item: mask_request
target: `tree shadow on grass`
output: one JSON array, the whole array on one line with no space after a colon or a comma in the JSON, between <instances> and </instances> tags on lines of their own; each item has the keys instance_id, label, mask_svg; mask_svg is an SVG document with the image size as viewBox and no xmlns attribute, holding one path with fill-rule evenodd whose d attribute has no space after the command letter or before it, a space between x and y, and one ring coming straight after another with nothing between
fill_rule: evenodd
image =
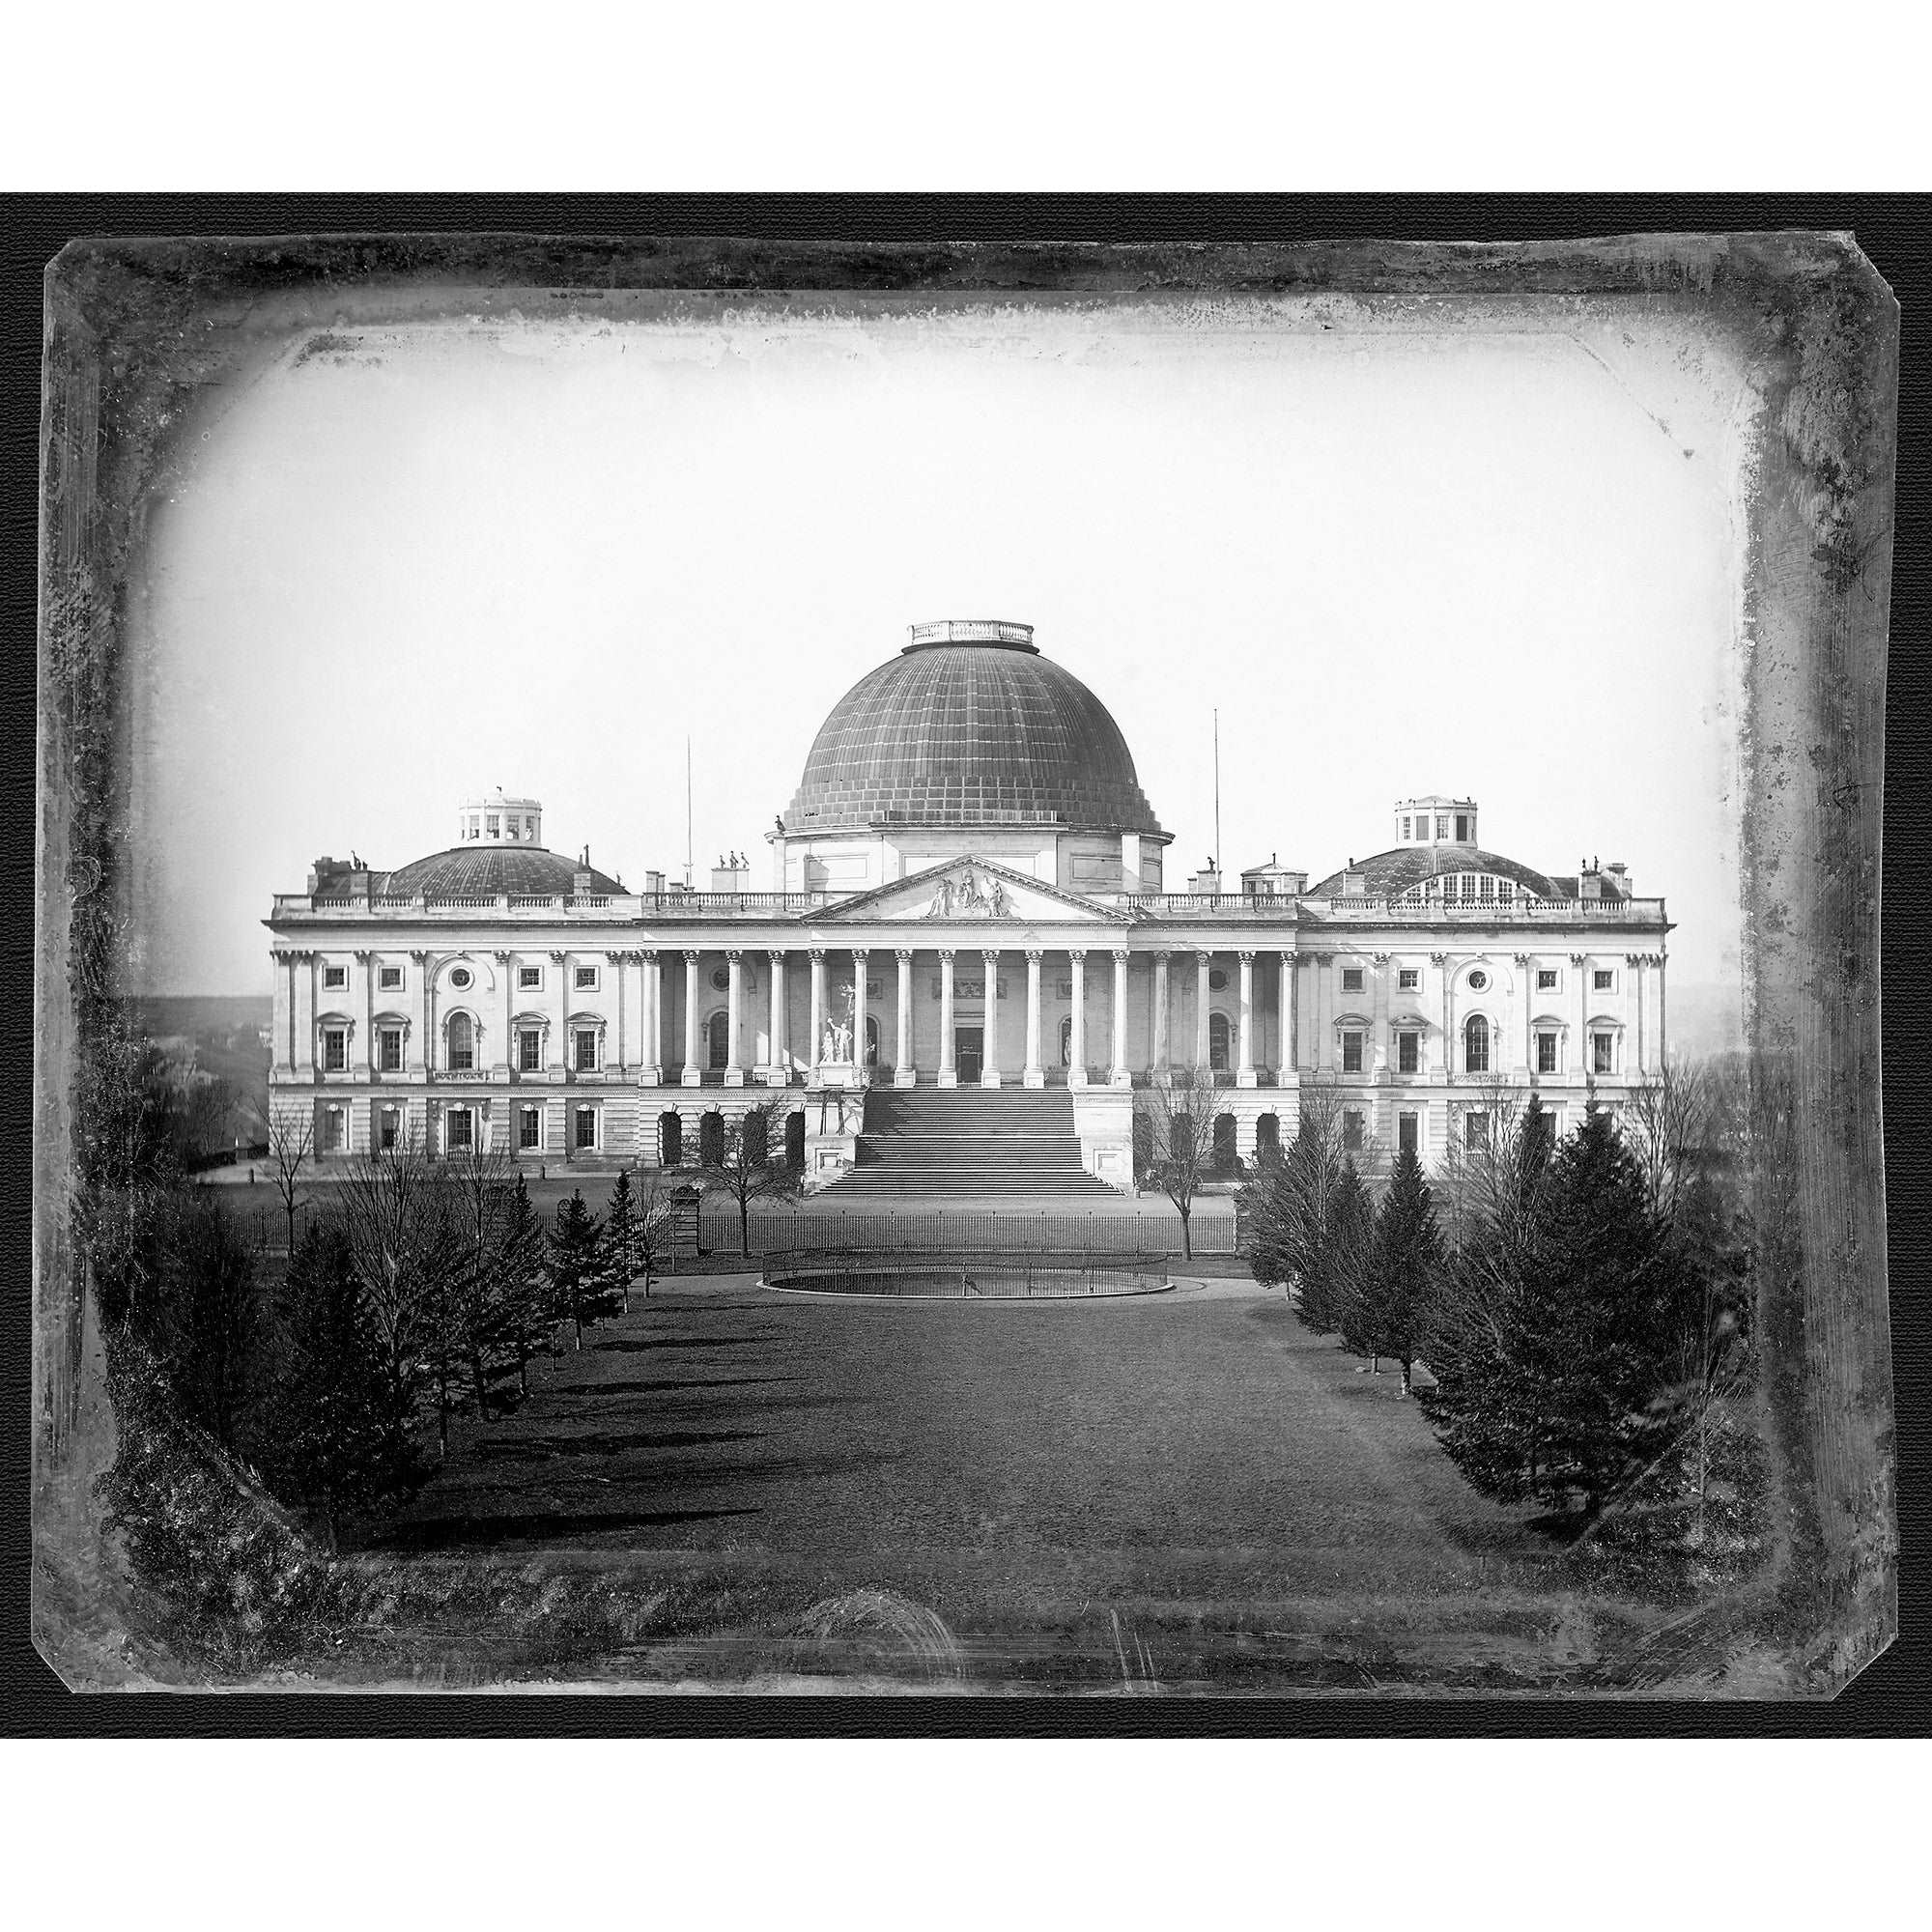
<instances>
[{"instance_id":1,"label":"tree shadow on grass","mask_svg":"<svg viewBox=\"0 0 1932 1932\"><path fill-rule=\"evenodd\" d=\"M723 1335L712 1337L613 1337L593 1342L583 1353L634 1353L674 1349L717 1349L753 1345L779 1339L776 1331L748 1335Z\"/></svg>"},{"instance_id":2,"label":"tree shadow on grass","mask_svg":"<svg viewBox=\"0 0 1932 1932\"><path fill-rule=\"evenodd\" d=\"M603 1456L763 1439L760 1431L686 1431L652 1434L640 1432L596 1432L492 1438L475 1444L477 1458L488 1461L537 1461L579 1456Z\"/></svg>"},{"instance_id":3,"label":"tree shadow on grass","mask_svg":"<svg viewBox=\"0 0 1932 1932\"><path fill-rule=\"evenodd\" d=\"M804 1378L796 1376L749 1376L736 1378L678 1378L652 1380L632 1378L582 1384L555 1391L557 1398L575 1400L582 1398L626 1395L676 1394L688 1390L724 1389L802 1382Z\"/></svg>"}]
</instances>

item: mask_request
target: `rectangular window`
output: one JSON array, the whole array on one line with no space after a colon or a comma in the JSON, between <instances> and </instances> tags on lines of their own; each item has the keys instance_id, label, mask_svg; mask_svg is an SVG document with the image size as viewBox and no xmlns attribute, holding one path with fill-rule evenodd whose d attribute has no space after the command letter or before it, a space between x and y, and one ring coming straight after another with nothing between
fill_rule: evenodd
<instances>
[{"instance_id":1,"label":"rectangular window","mask_svg":"<svg viewBox=\"0 0 1932 1932\"><path fill-rule=\"evenodd\" d=\"M593 965L579 965L574 970L574 985L577 990L594 990L598 984L598 968Z\"/></svg>"},{"instance_id":2,"label":"rectangular window","mask_svg":"<svg viewBox=\"0 0 1932 1932\"><path fill-rule=\"evenodd\" d=\"M1398 1151L1419 1156L1419 1115L1409 1110L1398 1114Z\"/></svg>"},{"instance_id":3,"label":"rectangular window","mask_svg":"<svg viewBox=\"0 0 1932 1932\"><path fill-rule=\"evenodd\" d=\"M1464 814L1457 814L1455 818L1455 836L1457 842L1467 842L1470 837L1468 816Z\"/></svg>"},{"instance_id":4,"label":"rectangular window","mask_svg":"<svg viewBox=\"0 0 1932 1932\"><path fill-rule=\"evenodd\" d=\"M324 1029L324 1071L338 1072L346 1068L346 1030L338 1028Z\"/></svg>"},{"instance_id":5,"label":"rectangular window","mask_svg":"<svg viewBox=\"0 0 1932 1932\"><path fill-rule=\"evenodd\" d=\"M454 1109L447 1116L447 1148L452 1152L469 1151L473 1144L473 1117L469 1109Z\"/></svg>"},{"instance_id":6,"label":"rectangular window","mask_svg":"<svg viewBox=\"0 0 1932 1932\"><path fill-rule=\"evenodd\" d=\"M1401 1032L1396 1036L1397 1057L1397 1072L1405 1074L1415 1074L1419 1069L1419 1036L1413 1032Z\"/></svg>"},{"instance_id":7,"label":"rectangular window","mask_svg":"<svg viewBox=\"0 0 1932 1932\"><path fill-rule=\"evenodd\" d=\"M1408 967L1398 969L1398 990L1406 991L1414 991L1419 989L1419 968Z\"/></svg>"},{"instance_id":8,"label":"rectangular window","mask_svg":"<svg viewBox=\"0 0 1932 1932\"><path fill-rule=\"evenodd\" d=\"M541 1069L541 1033L535 1029L526 1029L519 1033L519 1071L533 1072Z\"/></svg>"},{"instance_id":9,"label":"rectangular window","mask_svg":"<svg viewBox=\"0 0 1932 1932\"><path fill-rule=\"evenodd\" d=\"M519 1147L525 1151L534 1151L540 1147L540 1118L538 1110L533 1107L526 1107L520 1110L519 1124Z\"/></svg>"},{"instance_id":10,"label":"rectangular window","mask_svg":"<svg viewBox=\"0 0 1932 1932\"><path fill-rule=\"evenodd\" d=\"M1343 1146L1345 1151L1360 1151L1364 1143L1364 1116L1360 1111L1349 1110L1343 1114Z\"/></svg>"},{"instance_id":11,"label":"rectangular window","mask_svg":"<svg viewBox=\"0 0 1932 1932\"><path fill-rule=\"evenodd\" d=\"M404 985L403 971L401 965L384 965L379 968L379 989L384 990L398 990Z\"/></svg>"},{"instance_id":12,"label":"rectangular window","mask_svg":"<svg viewBox=\"0 0 1932 1932\"><path fill-rule=\"evenodd\" d=\"M1613 989L1613 972L1608 969L1598 969L1593 972L1593 991L1608 991Z\"/></svg>"},{"instance_id":13,"label":"rectangular window","mask_svg":"<svg viewBox=\"0 0 1932 1932\"><path fill-rule=\"evenodd\" d=\"M487 836L493 838L499 837L500 823L499 815L493 813L487 815L486 820Z\"/></svg>"},{"instance_id":14,"label":"rectangular window","mask_svg":"<svg viewBox=\"0 0 1932 1932\"><path fill-rule=\"evenodd\" d=\"M1537 1072L1545 1074L1553 1074L1558 1070L1557 1052L1557 1034L1546 1031L1536 1034Z\"/></svg>"},{"instance_id":15,"label":"rectangular window","mask_svg":"<svg viewBox=\"0 0 1932 1932\"><path fill-rule=\"evenodd\" d=\"M525 990L541 989L543 981L543 973L540 965L520 965L518 980L519 988Z\"/></svg>"},{"instance_id":16,"label":"rectangular window","mask_svg":"<svg viewBox=\"0 0 1932 1932\"><path fill-rule=\"evenodd\" d=\"M594 1150L597 1144L596 1133L597 1118L595 1110L586 1108L577 1110L575 1121L575 1146L580 1151Z\"/></svg>"},{"instance_id":17,"label":"rectangular window","mask_svg":"<svg viewBox=\"0 0 1932 1932\"><path fill-rule=\"evenodd\" d=\"M333 965L326 964L323 970L323 984L326 989L338 989L345 988L347 983L347 969L345 965L337 964Z\"/></svg>"},{"instance_id":18,"label":"rectangular window","mask_svg":"<svg viewBox=\"0 0 1932 1932\"><path fill-rule=\"evenodd\" d=\"M1445 839L1448 835L1448 819L1446 814L1442 814L1435 817L1435 835L1437 839Z\"/></svg>"},{"instance_id":19,"label":"rectangular window","mask_svg":"<svg viewBox=\"0 0 1932 1932\"><path fill-rule=\"evenodd\" d=\"M400 1132L400 1111L393 1108L382 1109L379 1119L379 1148L385 1151L393 1151L398 1143Z\"/></svg>"},{"instance_id":20,"label":"rectangular window","mask_svg":"<svg viewBox=\"0 0 1932 1932\"><path fill-rule=\"evenodd\" d=\"M401 1028L383 1028L379 1036L379 1069L386 1074L402 1071L404 1036Z\"/></svg>"},{"instance_id":21,"label":"rectangular window","mask_svg":"<svg viewBox=\"0 0 1932 1932\"><path fill-rule=\"evenodd\" d=\"M1464 1130L1465 1144L1470 1150L1486 1149L1489 1144L1489 1116L1483 1112L1471 1112L1464 1117Z\"/></svg>"},{"instance_id":22,"label":"rectangular window","mask_svg":"<svg viewBox=\"0 0 1932 1932\"><path fill-rule=\"evenodd\" d=\"M1362 1071L1363 1058L1363 1035L1358 1031L1347 1031L1342 1036L1342 1071L1350 1073L1358 1073Z\"/></svg>"},{"instance_id":23,"label":"rectangular window","mask_svg":"<svg viewBox=\"0 0 1932 1932\"><path fill-rule=\"evenodd\" d=\"M1406 841L1411 838L1411 818L1406 815L1402 820L1402 838Z\"/></svg>"},{"instance_id":24,"label":"rectangular window","mask_svg":"<svg viewBox=\"0 0 1932 1932\"><path fill-rule=\"evenodd\" d=\"M1607 1033L1597 1033L1592 1036L1592 1071L1598 1074L1607 1074L1613 1071L1613 1036Z\"/></svg>"},{"instance_id":25,"label":"rectangular window","mask_svg":"<svg viewBox=\"0 0 1932 1932\"><path fill-rule=\"evenodd\" d=\"M1360 993L1364 988L1364 973L1361 967L1344 967L1342 977L1342 988L1344 992Z\"/></svg>"},{"instance_id":26,"label":"rectangular window","mask_svg":"<svg viewBox=\"0 0 1932 1932\"><path fill-rule=\"evenodd\" d=\"M346 1118L341 1108L330 1107L325 1110L323 1118L322 1140L324 1152L334 1153L344 1151L346 1137Z\"/></svg>"},{"instance_id":27,"label":"rectangular window","mask_svg":"<svg viewBox=\"0 0 1932 1932\"><path fill-rule=\"evenodd\" d=\"M581 1072L596 1070L597 1061L597 1034L593 1029L577 1030L575 1037L575 1069Z\"/></svg>"},{"instance_id":28,"label":"rectangular window","mask_svg":"<svg viewBox=\"0 0 1932 1932\"><path fill-rule=\"evenodd\" d=\"M1552 991L1558 989L1558 972L1554 969L1539 968L1536 973L1536 988L1540 991Z\"/></svg>"}]
</instances>

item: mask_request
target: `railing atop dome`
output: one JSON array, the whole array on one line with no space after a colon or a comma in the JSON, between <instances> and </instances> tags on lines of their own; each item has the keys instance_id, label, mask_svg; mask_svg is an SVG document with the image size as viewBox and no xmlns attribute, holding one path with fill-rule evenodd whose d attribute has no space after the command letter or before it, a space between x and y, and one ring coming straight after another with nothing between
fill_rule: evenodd
<instances>
[{"instance_id":1,"label":"railing atop dome","mask_svg":"<svg viewBox=\"0 0 1932 1932\"><path fill-rule=\"evenodd\" d=\"M1313 916L1394 923L1420 919L1475 924L1502 923L1551 923L1622 921L1638 924L1662 924L1665 918L1663 898L1611 900L1548 899L1520 893L1509 899L1444 899L1441 895L1393 896L1182 893L1096 895L1138 914L1158 919L1281 920L1305 907Z\"/></svg>"}]
</instances>

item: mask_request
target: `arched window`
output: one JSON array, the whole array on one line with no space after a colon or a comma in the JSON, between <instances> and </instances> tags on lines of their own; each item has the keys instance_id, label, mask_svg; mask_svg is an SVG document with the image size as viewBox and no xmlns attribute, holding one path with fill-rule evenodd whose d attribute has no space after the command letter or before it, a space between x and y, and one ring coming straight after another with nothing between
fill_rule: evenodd
<instances>
[{"instance_id":1,"label":"arched window","mask_svg":"<svg viewBox=\"0 0 1932 1932\"><path fill-rule=\"evenodd\" d=\"M1238 1169L1236 1117L1229 1112L1215 1116L1212 1128L1212 1165L1215 1173L1224 1176L1234 1175Z\"/></svg>"},{"instance_id":2,"label":"arched window","mask_svg":"<svg viewBox=\"0 0 1932 1932\"><path fill-rule=\"evenodd\" d=\"M766 1164L769 1152L769 1139L767 1119L761 1112L753 1111L745 1117L743 1125L744 1149L747 1163L759 1168Z\"/></svg>"},{"instance_id":3,"label":"arched window","mask_svg":"<svg viewBox=\"0 0 1932 1932\"><path fill-rule=\"evenodd\" d=\"M701 1165L712 1167L722 1166L724 1158L725 1131L723 1114L714 1110L701 1116L699 1123L699 1157Z\"/></svg>"},{"instance_id":4,"label":"arched window","mask_svg":"<svg viewBox=\"0 0 1932 1932\"><path fill-rule=\"evenodd\" d=\"M880 1040L880 1031L877 1019L869 1014L866 1022L866 1042L865 1063L867 1066L876 1067L879 1064Z\"/></svg>"},{"instance_id":5,"label":"arched window","mask_svg":"<svg viewBox=\"0 0 1932 1932\"><path fill-rule=\"evenodd\" d=\"M1224 1013L1214 1012L1208 1017L1209 1067L1214 1070L1226 1070L1230 1064L1230 1021Z\"/></svg>"},{"instance_id":6,"label":"arched window","mask_svg":"<svg viewBox=\"0 0 1932 1932\"><path fill-rule=\"evenodd\" d=\"M447 1065L450 1070L465 1071L474 1069L474 1033L472 1021L467 1013L457 1012L450 1017L447 1030Z\"/></svg>"},{"instance_id":7,"label":"arched window","mask_svg":"<svg viewBox=\"0 0 1932 1932\"><path fill-rule=\"evenodd\" d=\"M661 1115L659 1122L659 1152L660 1164L667 1167L676 1167L683 1160L683 1137L681 1117L675 1111L668 1111Z\"/></svg>"},{"instance_id":8,"label":"arched window","mask_svg":"<svg viewBox=\"0 0 1932 1932\"><path fill-rule=\"evenodd\" d=\"M784 1149L786 1166L794 1173L802 1172L805 1164L806 1121L803 1113L793 1112L785 1119Z\"/></svg>"},{"instance_id":9,"label":"arched window","mask_svg":"<svg viewBox=\"0 0 1932 1932\"><path fill-rule=\"evenodd\" d=\"M720 1010L712 1015L708 1023L709 1065L712 1069L724 1069L728 1064L729 1028L727 1011Z\"/></svg>"},{"instance_id":10,"label":"arched window","mask_svg":"<svg viewBox=\"0 0 1932 1932\"><path fill-rule=\"evenodd\" d=\"M1060 1024L1060 1062L1063 1067L1070 1066L1072 1023L1071 1015L1063 1018Z\"/></svg>"},{"instance_id":11,"label":"arched window","mask_svg":"<svg viewBox=\"0 0 1932 1932\"><path fill-rule=\"evenodd\" d=\"M1272 1113L1264 1113L1257 1120L1257 1153L1262 1154L1280 1151L1280 1125L1278 1116Z\"/></svg>"},{"instance_id":12,"label":"arched window","mask_svg":"<svg viewBox=\"0 0 1932 1932\"><path fill-rule=\"evenodd\" d=\"M1490 1056L1491 1037L1489 1022L1482 1014L1470 1016L1464 1027L1464 1069L1473 1073L1487 1073L1490 1069Z\"/></svg>"}]
</instances>

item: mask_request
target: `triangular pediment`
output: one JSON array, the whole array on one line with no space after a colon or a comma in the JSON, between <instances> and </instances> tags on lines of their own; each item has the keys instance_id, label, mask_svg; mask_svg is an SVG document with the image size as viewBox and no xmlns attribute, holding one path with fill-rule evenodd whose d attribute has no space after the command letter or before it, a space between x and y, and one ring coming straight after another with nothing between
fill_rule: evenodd
<instances>
[{"instance_id":1,"label":"triangular pediment","mask_svg":"<svg viewBox=\"0 0 1932 1932\"><path fill-rule=\"evenodd\" d=\"M819 922L864 921L940 924L1023 924L1039 922L1124 923L1124 910L1102 904L993 862L967 857L950 860L847 899L818 917Z\"/></svg>"}]
</instances>

